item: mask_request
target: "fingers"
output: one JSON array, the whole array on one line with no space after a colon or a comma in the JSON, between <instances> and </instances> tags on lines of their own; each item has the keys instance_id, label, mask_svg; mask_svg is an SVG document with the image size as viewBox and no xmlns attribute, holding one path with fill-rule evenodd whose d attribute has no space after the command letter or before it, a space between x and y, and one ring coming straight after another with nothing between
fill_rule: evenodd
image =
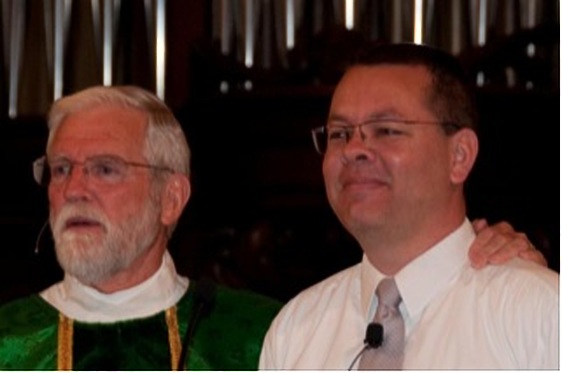
<instances>
[{"instance_id":1,"label":"fingers","mask_svg":"<svg viewBox=\"0 0 562 373\"><path fill-rule=\"evenodd\" d=\"M480 223L479 230L475 228L477 234L476 238L470 247L468 255L472 265L474 268L479 269L483 267L487 264L487 259L489 255L487 251L489 248L489 243L492 239L494 235L494 231L488 228L486 229ZM473 227L475 224L473 222Z\"/></svg>"},{"instance_id":2,"label":"fingers","mask_svg":"<svg viewBox=\"0 0 562 373\"><path fill-rule=\"evenodd\" d=\"M501 222L489 227L485 221L478 220L473 222L477 236L469 251L469 258L473 267L477 269L481 268L488 264L499 264L504 263L524 252L533 250L534 248L525 234L516 232L511 225L505 222ZM525 254L530 256L531 260L539 263L541 259L535 254Z\"/></svg>"},{"instance_id":3,"label":"fingers","mask_svg":"<svg viewBox=\"0 0 562 373\"><path fill-rule=\"evenodd\" d=\"M469 250L469 258L473 267L479 269L489 264L502 264L510 260L515 257L519 257L524 260L530 261L546 267L548 264L543 254L537 250L524 233L516 232L510 224L506 222L502 222L489 226L485 219L477 219L472 223L477 236Z\"/></svg>"},{"instance_id":4,"label":"fingers","mask_svg":"<svg viewBox=\"0 0 562 373\"><path fill-rule=\"evenodd\" d=\"M488 224L486 219L475 219L472 223L473 228L477 234L478 233L481 232L484 228L488 227Z\"/></svg>"},{"instance_id":5,"label":"fingers","mask_svg":"<svg viewBox=\"0 0 562 373\"><path fill-rule=\"evenodd\" d=\"M513 232L511 235L496 235L491 241L488 259L488 263L493 264L502 264L517 256L522 252L532 250L532 245L525 234Z\"/></svg>"},{"instance_id":6,"label":"fingers","mask_svg":"<svg viewBox=\"0 0 562 373\"><path fill-rule=\"evenodd\" d=\"M547 268L548 264L546 259L540 250L536 250L533 245L530 250L520 251L519 255L522 259L530 261L538 264Z\"/></svg>"}]
</instances>

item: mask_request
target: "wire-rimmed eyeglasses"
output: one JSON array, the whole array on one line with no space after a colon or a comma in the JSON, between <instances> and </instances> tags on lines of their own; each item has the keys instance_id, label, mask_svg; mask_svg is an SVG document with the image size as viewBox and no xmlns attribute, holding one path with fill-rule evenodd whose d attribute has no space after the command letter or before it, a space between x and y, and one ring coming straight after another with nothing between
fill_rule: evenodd
<instances>
[{"instance_id":1,"label":"wire-rimmed eyeglasses","mask_svg":"<svg viewBox=\"0 0 562 373\"><path fill-rule=\"evenodd\" d=\"M357 125L348 125L330 124L318 127L311 130L314 145L316 150L319 154L323 154L329 149L337 150L347 144L353 136L356 130L358 131L361 139L366 145L370 145L375 142L382 144L395 141L405 134L407 126L416 125L439 125L444 127L446 133L453 133L462 127L455 123L450 122L428 121L389 119L368 121Z\"/></svg>"},{"instance_id":2,"label":"wire-rimmed eyeglasses","mask_svg":"<svg viewBox=\"0 0 562 373\"><path fill-rule=\"evenodd\" d=\"M109 155L101 155L87 158L84 162L73 161L66 158L59 158L52 161L48 161L46 156L42 156L33 162L33 172L34 180L40 185L47 186L51 183L60 184L67 180L70 176L75 166L81 166L84 174L93 182L98 185L113 185L118 183L126 177L129 167L140 167L154 170L174 173L173 169L166 167L127 161L117 156Z\"/></svg>"}]
</instances>

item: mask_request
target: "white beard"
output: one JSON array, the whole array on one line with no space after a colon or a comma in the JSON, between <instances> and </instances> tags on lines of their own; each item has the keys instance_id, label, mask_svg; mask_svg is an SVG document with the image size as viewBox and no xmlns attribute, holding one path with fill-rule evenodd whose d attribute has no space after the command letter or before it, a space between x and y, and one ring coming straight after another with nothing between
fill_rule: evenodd
<instances>
[{"instance_id":1,"label":"white beard","mask_svg":"<svg viewBox=\"0 0 562 373\"><path fill-rule=\"evenodd\" d=\"M53 232L57 257L59 263L65 272L75 277L85 285L94 285L110 278L128 267L154 243L159 229L159 209L153 198L149 198L149 202L138 215L133 216L119 224L112 223L103 212L98 211L84 203L69 203L62 207L59 214L55 216L51 213L50 222ZM90 233L65 231L66 222L73 217L79 217L98 222L101 226L102 232Z\"/></svg>"}]
</instances>

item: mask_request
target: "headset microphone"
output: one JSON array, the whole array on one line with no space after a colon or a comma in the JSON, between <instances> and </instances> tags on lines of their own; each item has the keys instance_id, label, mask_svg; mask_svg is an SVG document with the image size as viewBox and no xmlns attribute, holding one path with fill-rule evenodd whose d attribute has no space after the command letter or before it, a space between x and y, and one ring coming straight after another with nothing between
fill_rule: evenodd
<instances>
[{"instance_id":1,"label":"headset microphone","mask_svg":"<svg viewBox=\"0 0 562 373\"><path fill-rule=\"evenodd\" d=\"M44 233L45 230L49 224L49 219L47 219L40 230L38 235L36 239L35 245L34 252L36 255L39 253L39 246L41 238Z\"/></svg>"}]
</instances>

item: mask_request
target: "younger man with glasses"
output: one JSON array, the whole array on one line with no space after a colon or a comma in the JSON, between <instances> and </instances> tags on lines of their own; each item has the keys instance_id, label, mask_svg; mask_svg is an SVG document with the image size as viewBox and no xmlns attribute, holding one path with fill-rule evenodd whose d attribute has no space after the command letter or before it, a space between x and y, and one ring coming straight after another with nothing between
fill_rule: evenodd
<instances>
[{"instance_id":1,"label":"younger man with glasses","mask_svg":"<svg viewBox=\"0 0 562 373\"><path fill-rule=\"evenodd\" d=\"M262 369L430 369L558 369L558 281L558 274L536 264L515 259L504 265L475 270L467 260L468 249L475 239L475 233L466 217L463 185L472 168L478 152L478 142L474 129L476 118L475 108L457 62L453 57L432 48L410 44L380 46L369 51L348 69L334 91L327 126L313 130L315 146L324 153L323 172L328 199L339 220L358 241L364 252L362 262L338 273L304 291L288 303L275 319L266 336L260 362Z\"/></svg>"}]
</instances>

